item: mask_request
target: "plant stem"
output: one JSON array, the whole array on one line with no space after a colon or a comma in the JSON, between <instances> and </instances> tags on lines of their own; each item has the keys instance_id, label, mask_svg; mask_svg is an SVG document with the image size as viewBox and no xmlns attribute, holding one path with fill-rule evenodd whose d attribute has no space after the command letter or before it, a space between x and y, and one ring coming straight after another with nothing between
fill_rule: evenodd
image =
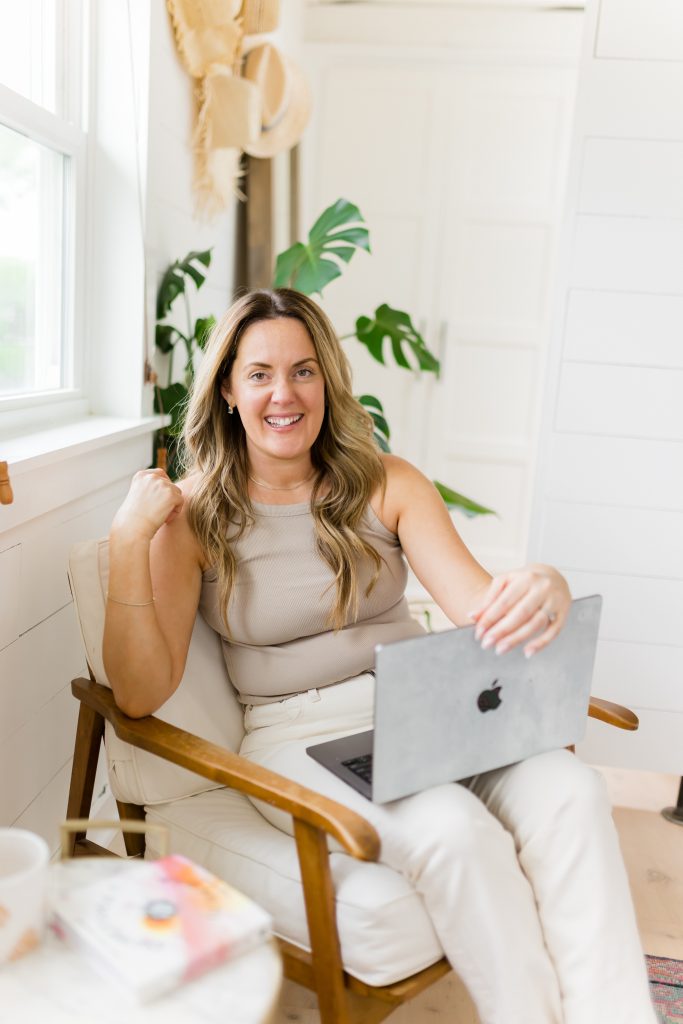
<instances>
[{"instance_id":1,"label":"plant stem","mask_svg":"<svg viewBox=\"0 0 683 1024\"><path fill-rule=\"evenodd\" d=\"M193 371L193 364L192 353L194 337L193 327L191 319L189 300L187 289L184 289L183 294L188 327L187 337L184 339L188 355L188 362Z\"/></svg>"}]
</instances>

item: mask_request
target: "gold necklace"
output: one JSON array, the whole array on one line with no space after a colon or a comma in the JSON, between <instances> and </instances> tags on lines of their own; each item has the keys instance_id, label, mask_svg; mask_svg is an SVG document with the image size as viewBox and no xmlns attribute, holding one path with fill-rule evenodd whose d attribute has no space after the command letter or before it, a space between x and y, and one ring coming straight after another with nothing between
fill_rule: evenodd
<instances>
[{"instance_id":1,"label":"gold necklace","mask_svg":"<svg viewBox=\"0 0 683 1024\"><path fill-rule=\"evenodd\" d=\"M314 469L311 474L303 480L294 485L284 486L278 486L270 485L253 477L251 474L248 474L250 480L265 489L277 491L292 491L302 486L312 480L316 473Z\"/></svg>"}]
</instances>

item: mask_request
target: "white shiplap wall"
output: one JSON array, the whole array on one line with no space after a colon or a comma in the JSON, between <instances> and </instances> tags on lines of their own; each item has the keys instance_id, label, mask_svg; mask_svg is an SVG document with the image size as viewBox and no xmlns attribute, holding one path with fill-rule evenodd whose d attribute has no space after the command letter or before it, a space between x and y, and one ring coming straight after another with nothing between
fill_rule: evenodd
<instances>
[{"instance_id":1,"label":"white shiplap wall","mask_svg":"<svg viewBox=\"0 0 683 1024\"><path fill-rule=\"evenodd\" d=\"M552 346L544 421L544 441L530 542L532 556L562 566L576 596L599 591L605 598L593 693L634 707L641 719L641 730L633 736L592 723L581 755L595 762L683 774L683 6L666 0L596 0L589 4L573 148L563 262L557 295L557 321Z\"/></svg>"},{"instance_id":2,"label":"white shiplap wall","mask_svg":"<svg viewBox=\"0 0 683 1024\"><path fill-rule=\"evenodd\" d=\"M150 433L137 434L121 442L92 444L85 454L50 456L37 473L11 471L16 503L0 510L0 825L24 826L44 836L54 852L58 844L57 824L65 815L78 705L70 694L70 679L87 672L66 577L67 550L74 541L105 535L133 472L150 464L152 449ZM108 107L100 94L98 112L115 109L121 121L120 135L100 124L100 147L94 155L96 208L93 212L92 260L108 245L109 280L102 261L95 269L90 312L91 336L112 346L107 357L89 360L91 367L112 357L111 371L99 375L103 385L94 390L93 403L101 412L111 412L119 388L127 388L128 416L139 416L152 407L149 391L142 389L143 339L142 239L134 167L137 160L141 168L148 284L146 305L153 325L156 284L169 262L190 250L214 246L214 258L207 284L191 302L193 316L222 313L230 299L233 283L234 210L207 224L196 218L193 212L191 134L194 85L177 60L169 19L163 4L137 5L131 28L134 45L131 68L126 4L100 11L109 45L107 74L117 87ZM126 325L117 332L110 321L122 308ZM137 136L132 111L138 106L138 153L131 149ZM100 793L106 777L102 771L95 793ZM131 368L121 377L126 360ZM136 104L129 97L134 85Z\"/></svg>"}]
</instances>

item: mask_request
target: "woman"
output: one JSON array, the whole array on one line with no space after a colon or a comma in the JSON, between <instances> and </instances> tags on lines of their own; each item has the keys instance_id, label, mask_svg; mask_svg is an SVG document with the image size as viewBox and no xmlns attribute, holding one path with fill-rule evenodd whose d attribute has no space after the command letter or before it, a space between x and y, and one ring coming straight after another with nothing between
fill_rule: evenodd
<instances>
[{"instance_id":1,"label":"woman","mask_svg":"<svg viewBox=\"0 0 683 1024\"><path fill-rule=\"evenodd\" d=\"M369 819L381 834L383 862L406 875L421 894L447 956L469 988L484 1024L655 1024L628 887L603 785L596 774L564 749L381 806L369 803L305 755L311 741L371 727L374 646L421 632L405 604L406 561L455 625L475 623L477 638L502 653L522 643L528 656L548 645L563 627L571 601L566 581L554 568L535 564L491 579L462 543L434 486L411 465L374 448L371 420L352 397L349 367L332 327L315 303L294 291L252 292L234 304L213 333L195 383L185 425L186 476L177 486L159 469L138 473L112 527L104 658L117 702L132 717L157 711L180 683L197 608L221 635L230 676L245 706L244 755L345 803ZM272 808L259 807L276 826L290 830L290 821Z\"/></svg>"}]
</instances>

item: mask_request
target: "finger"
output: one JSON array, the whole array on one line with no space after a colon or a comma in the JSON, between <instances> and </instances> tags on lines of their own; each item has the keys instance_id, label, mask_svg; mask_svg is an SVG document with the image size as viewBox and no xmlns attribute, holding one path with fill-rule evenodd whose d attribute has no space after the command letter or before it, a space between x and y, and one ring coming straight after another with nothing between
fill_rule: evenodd
<instances>
[{"instance_id":1,"label":"finger","mask_svg":"<svg viewBox=\"0 0 683 1024\"><path fill-rule=\"evenodd\" d=\"M479 620L479 638L488 630L494 630L493 635L494 639L501 639L510 626L518 626L536 611L544 606L551 588L549 580L534 573L523 572L514 574L507 588ZM519 604L521 616L506 623L504 619L513 610L515 604Z\"/></svg>"},{"instance_id":2,"label":"finger","mask_svg":"<svg viewBox=\"0 0 683 1024\"><path fill-rule=\"evenodd\" d=\"M185 503L185 497L182 491L177 485L170 484L168 496L173 503L170 511L165 521L166 525L174 519L181 513Z\"/></svg>"},{"instance_id":3,"label":"finger","mask_svg":"<svg viewBox=\"0 0 683 1024\"><path fill-rule=\"evenodd\" d=\"M511 635L529 624L533 624L531 629L527 636L542 627L547 625L548 617L539 604L537 597L533 594L527 594L515 603L513 607L489 628L482 636L482 645L484 649L497 645L508 639Z\"/></svg>"},{"instance_id":4,"label":"finger","mask_svg":"<svg viewBox=\"0 0 683 1024\"><path fill-rule=\"evenodd\" d=\"M558 634L562 628L564 621L564 617L559 617L549 624L546 630L527 644L524 648L524 653L527 658L531 657L536 653L546 647Z\"/></svg>"},{"instance_id":5,"label":"finger","mask_svg":"<svg viewBox=\"0 0 683 1024\"><path fill-rule=\"evenodd\" d=\"M549 586L546 581L531 574L521 574L503 593L480 621L483 630L482 634L488 641L486 646L491 646L495 642L503 639L505 635L520 627L540 610L545 610L545 603L548 597ZM487 621L490 624L486 630Z\"/></svg>"},{"instance_id":6,"label":"finger","mask_svg":"<svg viewBox=\"0 0 683 1024\"><path fill-rule=\"evenodd\" d=\"M517 646L521 643L533 636L539 635L542 630L549 628L549 622L547 614L540 608L518 628L512 631L507 632L498 642L495 648L496 654L503 654ZM490 634L487 634L486 640Z\"/></svg>"},{"instance_id":7,"label":"finger","mask_svg":"<svg viewBox=\"0 0 683 1024\"><path fill-rule=\"evenodd\" d=\"M507 584L507 575L493 577L483 597L474 610L469 613L469 618L476 622L490 604L500 594Z\"/></svg>"},{"instance_id":8,"label":"finger","mask_svg":"<svg viewBox=\"0 0 683 1024\"><path fill-rule=\"evenodd\" d=\"M529 582L520 574L508 580L506 587L497 597L483 612L479 618L475 634L478 639L501 620L525 595L529 588ZM541 602L537 601L529 610L529 614Z\"/></svg>"},{"instance_id":9,"label":"finger","mask_svg":"<svg viewBox=\"0 0 683 1024\"><path fill-rule=\"evenodd\" d=\"M182 509L184 505L185 498L182 492L179 488L175 487L174 490L174 495L175 500L174 511L179 513Z\"/></svg>"}]
</instances>

